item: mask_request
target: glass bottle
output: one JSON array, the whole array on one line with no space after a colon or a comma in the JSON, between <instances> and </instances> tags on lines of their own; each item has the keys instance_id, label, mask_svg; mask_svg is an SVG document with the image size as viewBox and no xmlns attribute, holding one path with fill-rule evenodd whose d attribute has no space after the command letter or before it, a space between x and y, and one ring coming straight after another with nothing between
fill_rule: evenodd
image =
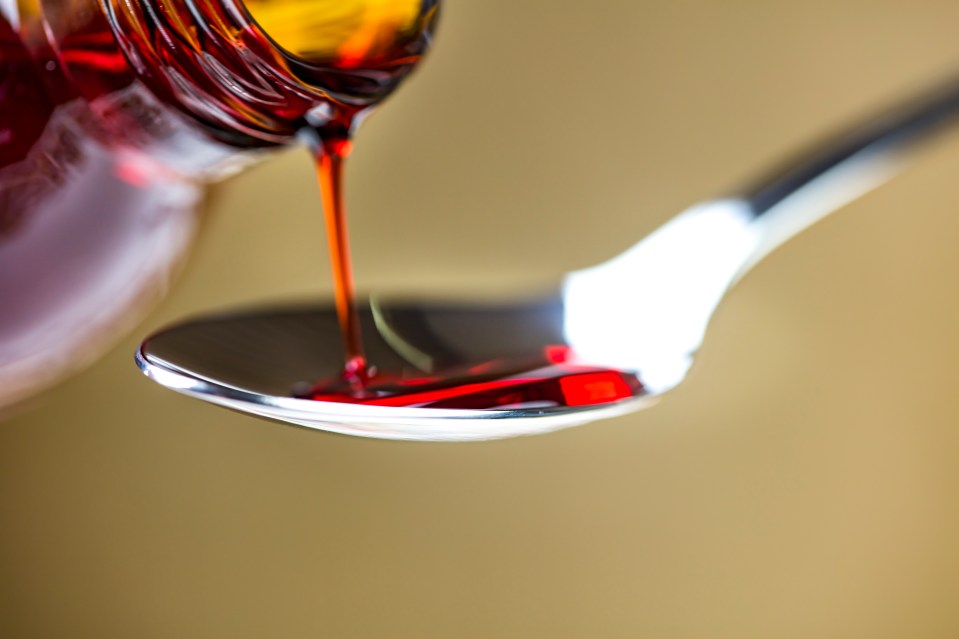
<instances>
[{"instance_id":1,"label":"glass bottle","mask_svg":"<svg viewBox=\"0 0 959 639\"><path fill-rule=\"evenodd\" d=\"M436 12L436 0L236 0L0 0L0 410L24 399L96 356L136 321L165 290L196 230L202 183L235 173L266 153L305 137L342 139L365 112L393 90L426 49Z\"/></svg>"}]
</instances>

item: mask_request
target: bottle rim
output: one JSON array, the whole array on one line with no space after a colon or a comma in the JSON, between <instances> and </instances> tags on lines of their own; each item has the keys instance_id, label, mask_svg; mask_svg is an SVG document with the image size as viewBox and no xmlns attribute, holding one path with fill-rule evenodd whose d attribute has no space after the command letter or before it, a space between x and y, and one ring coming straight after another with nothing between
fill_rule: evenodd
<instances>
[{"instance_id":1,"label":"bottle rim","mask_svg":"<svg viewBox=\"0 0 959 639\"><path fill-rule=\"evenodd\" d=\"M108 22L120 47L137 76L156 93L169 99L200 121L224 134L247 136L261 143L286 144L295 137L307 113L333 98L320 87L305 82L291 67L290 54L281 48L261 29L240 0L101 0Z\"/></svg>"},{"instance_id":2,"label":"bottle rim","mask_svg":"<svg viewBox=\"0 0 959 639\"><path fill-rule=\"evenodd\" d=\"M412 68L428 47L440 0L421 0L425 27L399 49L403 54L351 68L336 68L329 63L302 57L283 48L256 20L242 0L100 0L115 37L132 68L154 92L170 99L188 113L226 137L238 135L255 144L285 144L296 138L315 114L331 110L351 120L386 97Z\"/></svg>"}]
</instances>

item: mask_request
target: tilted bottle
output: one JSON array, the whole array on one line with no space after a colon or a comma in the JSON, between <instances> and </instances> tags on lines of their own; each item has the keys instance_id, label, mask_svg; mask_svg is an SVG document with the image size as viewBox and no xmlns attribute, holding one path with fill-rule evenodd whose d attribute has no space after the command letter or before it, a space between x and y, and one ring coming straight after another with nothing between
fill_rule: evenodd
<instances>
[{"instance_id":1,"label":"tilted bottle","mask_svg":"<svg viewBox=\"0 0 959 639\"><path fill-rule=\"evenodd\" d=\"M408 73L427 46L436 8L436 0L211 0L0 0L0 409L18 402L95 356L121 335L163 291L195 232L201 183L234 173L271 149L293 143L304 129L340 135L359 114L382 99Z\"/></svg>"}]
</instances>

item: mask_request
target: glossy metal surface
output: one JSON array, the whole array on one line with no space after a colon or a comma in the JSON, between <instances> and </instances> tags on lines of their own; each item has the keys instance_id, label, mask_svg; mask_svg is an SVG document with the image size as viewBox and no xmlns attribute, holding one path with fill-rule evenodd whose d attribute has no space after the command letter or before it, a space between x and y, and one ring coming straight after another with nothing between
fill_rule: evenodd
<instances>
[{"instance_id":1,"label":"glossy metal surface","mask_svg":"<svg viewBox=\"0 0 959 639\"><path fill-rule=\"evenodd\" d=\"M364 317L369 359L389 368L413 357L444 358L455 363L514 356L551 344L566 344L584 361L637 373L646 395L606 405L480 411L352 405L297 399L292 393L298 384L338 373L343 358L334 310L327 308L259 310L181 324L145 340L137 354L138 366L153 380L176 391L232 409L288 423L353 435L398 439L458 441L533 434L581 424L639 409L683 380L703 339L711 315L729 287L770 251L812 223L890 178L912 144L939 131L959 112L959 84L950 83L828 141L737 196L710 201L691 207L624 253L598 266L568 274L558 291L531 301L472 305L425 302L374 302Z\"/></svg>"},{"instance_id":2,"label":"glossy metal surface","mask_svg":"<svg viewBox=\"0 0 959 639\"><path fill-rule=\"evenodd\" d=\"M372 406L313 401L292 396L293 391L308 381L338 376L342 363L342 347L334 308L258 309L218 318L202 318L159 333L145 342L137 354L138 364L149 377L169 388L225 407L289 423L346 434L396 439L455 440L485 439L543 432L629 412L648 400L642 397L611 405L596 407L496 410L457 410ZM487 307L424 305L385 306L381 311L390 315L390 338L385 340L369 310L363 316L367 350L371 360L390 371L408 364L400 354L407 347L416 348L421 356L443 356L449 363L476 361L528 352L531 345L561 342L561 335L546 341L562 316L560 305L519 304L495 308Z\"/></svg>"}]
</instances>

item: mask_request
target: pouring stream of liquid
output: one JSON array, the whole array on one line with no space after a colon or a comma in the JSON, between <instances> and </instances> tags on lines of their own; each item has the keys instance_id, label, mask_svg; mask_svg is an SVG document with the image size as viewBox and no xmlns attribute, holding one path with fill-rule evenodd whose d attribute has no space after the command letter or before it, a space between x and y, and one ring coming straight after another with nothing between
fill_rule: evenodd
<instances>
[{"instance_id":1,"label":"pouring stream of liquid","mask_svg":"<svg viewBox=\"0 0 959 639\"><path fill-rule=\"evenodd\" d=\"M348 136L328 137L315 146L314 153L325 219L334 285L335 302L339 324L343 339L345 356L344 371L346 379L359 389L367 377L367 361L364 350L357 306L343 189L343 172L345 160L351 151L351 142Z\"/></svg>"}]
</instances>

